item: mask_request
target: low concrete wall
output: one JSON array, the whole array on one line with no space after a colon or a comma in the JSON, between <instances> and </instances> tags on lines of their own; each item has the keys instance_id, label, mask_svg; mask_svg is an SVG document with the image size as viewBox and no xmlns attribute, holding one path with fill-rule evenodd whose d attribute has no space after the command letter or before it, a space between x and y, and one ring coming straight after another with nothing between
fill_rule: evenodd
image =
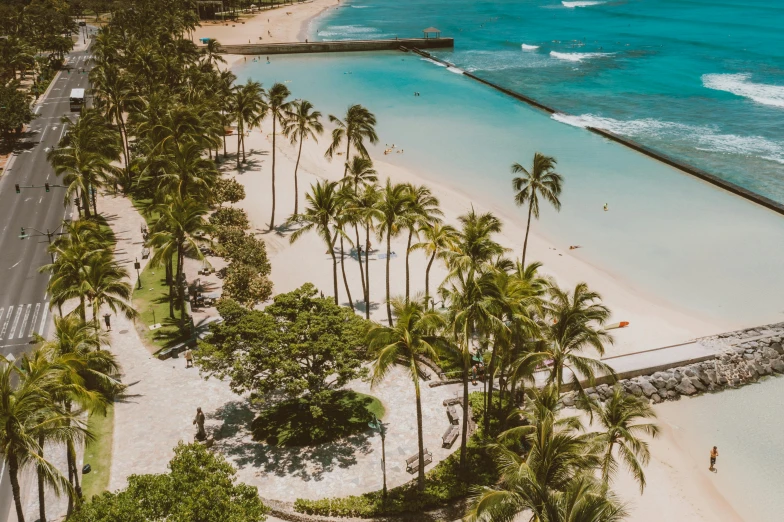
<instances>
[{"instance_id":1,"label":"low concrete wall","mask_svg":"<svg viewBox=\"0 0 784 522\"><path fill-rule=\"evenodd\" d=\"M429 49L450 49L454 47L454 38L418 38L416 39L372 40L362 40L315 42L298 42L267 44L221 45L220 51L227 54L256 55L297 54L304 53L346 52L369 51L397 50L403 47L409 48L413 47Z\"/></svg>"}]
</instances>

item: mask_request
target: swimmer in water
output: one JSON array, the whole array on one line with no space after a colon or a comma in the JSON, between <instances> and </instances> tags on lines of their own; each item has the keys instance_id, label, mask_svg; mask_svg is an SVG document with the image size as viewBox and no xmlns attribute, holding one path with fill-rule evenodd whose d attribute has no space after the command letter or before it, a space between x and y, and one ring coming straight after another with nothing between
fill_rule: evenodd
<instances>
[{"instance_id":1,"label":"swimmer in water","mask_svg":"<svg viewBox=\"0 0 784 522\"><path fill-rule=\"evenodd\" d=\"M604 211L608 211L608 205L606 202L604 205Z\"/></svg>"}]
</instances>

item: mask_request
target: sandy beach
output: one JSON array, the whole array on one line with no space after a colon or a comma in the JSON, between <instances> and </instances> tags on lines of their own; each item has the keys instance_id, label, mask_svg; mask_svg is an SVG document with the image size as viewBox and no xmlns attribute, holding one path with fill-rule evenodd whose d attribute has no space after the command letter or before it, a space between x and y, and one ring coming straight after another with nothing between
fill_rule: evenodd
<instances>
[{"instance_id":1,"label":"sandy beach","mask_svg":"<svg viewBox=\"0 0 784 522\"><path fill-rule=\"evenodd\" d=\"M277 137L276 189L277 198L276 231L268 232L271 204L271 121L265 120L261 130L255 128L246 139L248 162L239 172L236 168L236 137L227 138L229 156L222 166L223 173L239 180L246 188L247 198L237 205L246 210L257 233L266 241L272 264L272 277L275 293L290 291L309 280L327 295L332 295L332 260L315 233L307 234L294 244L289 243L290 232L280 227L294 210L293 172L298 151L282 136ZM560 285L568 287L583 280L601 294L613 313L611 322L630 321L630 328L614 331L615 344L607 347L607 356L633 352L682 342L697 337L727 330L727 326L672 308L653 297L634 290L617 277L572 255L567 245L552 244L532 231L529 243L531 258L542 262L546 273L554 277ZM687 458L678 438L666 423L662 422L662 435L651 444L652 459L646 470L648 485L643 496L631 480L619 480L614 487L631 511L630 520L645 522L662 520L729 521L741 520L691 458ZM504 232L498 239L515 257L520 255L524 233L524 215L506 215L490 201L479 201L462 192L459 187L435 183L423 175L390 162L383 153L384 136L380 136L381 146L370 149L381 183L388 177L395 183L427 184L440 201L446 223L456 225L458 216L473 208L479 212L492 211L504 221ZM206 24L195 31L194 38L213 37L226 44L256 41L261 34L264 42L303 40L311 20L326 9L338 4L337 0L317 0L312 2L266 11L243 20L244 24ZM342 177L344 156L337 156L330 162L324 158L331 128L327 127L318 144L310 140L304 144L299 170L299 209L306 205L305 196L311 184L321 180L338 180ZM385 263L373 254L370 261L371 315L374 320L385 320L384 293ZM404 288L404 257L406 236L392 240L392 250L397 254L391 261L392 294L400 295ZM411 254L411 284L413 293L423 292L426 260L420 252ZM362 299L356 259L346 255L344 262L352 298L357 303ZM444 266L436 262L431 273L431 294L445 274ZM349 305L342 279L339 283L340 302ZM239 58L227 56L230 65Z\"/></svg>"}]
</instances>

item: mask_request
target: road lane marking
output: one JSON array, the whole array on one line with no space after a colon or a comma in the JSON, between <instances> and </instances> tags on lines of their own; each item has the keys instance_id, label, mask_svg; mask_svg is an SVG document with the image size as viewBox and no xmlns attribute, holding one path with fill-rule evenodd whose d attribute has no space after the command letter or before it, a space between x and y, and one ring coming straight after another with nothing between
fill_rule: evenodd
<instances>
[{"instance_id":1,"label":"road lane marking","mask_svg":"<svg viewBox=\"0 0 784 522\"><path fill-rule=\"evenodd\" d=\"M1 340L4 336L7 330L11 315L12 315L13 310L14 306L10 306L8 309L8 313L6 317L5 321L0 332L0 338Z\"/></svg>"},{"instance_id":2,"label":"road lane marking","mask_svg":"<svg viewBox=\"0 0 784 522\"><path fill-rule=\"evenodd\" d=\"M20 339L24 337L25 328L29 317L32 305L28 304L25 310L24 318L23 318L17 339Z\"/></svg>"},{"instance_id":3,"label":"road lane marking","mask_svg":"<svg viewBox=\"0 0 784 522\"><path fill-rule=\"evenodd\" d=\"M0 308L0 322L2 319L3 313L5 310L5 308ZM0 337L0 340L2 340L2 337Z\"/></svg>"},{"instance_id":4,"label":"road lane marking","mask_svg":"<svg viewBox=\"0 0 784 522\"><path fill-rule=\"evenodd\" d=\"M13 323L12 323L8 338L9 340L13 338L16 329L22 310L24 306L20 305L17 309L17 313L15 315Z\"/></svg>"},{"instance_id":5,"label":"road lane marking","mask_svg":"<svg viewBox=\"0 0 784 522\"><path fill-rule=\"evenodd\" d=\"M42 315L42 319L40 325L39 331L39 335L43 336L44 334L49 307L48 306L44 306L44 310Z\"/></svg>"},{"instance_id":6,"label":"road lane marking","mask_svg":"<svg viewBox=\"0 0 784 522\"><path fill-rule=\"evenodd\" d=\"M62 129L60 137L60 140L62 140L64 134L67 128L67 124L65 124Z\"/></svg>"},{"instance_id":7,"label":"road lane marking","mask_svg":"<svg viewBox=\"0 0 784 522\"><path fill-rule=\"evenodd\" d=\"M27 335L27 337L32 337L35 330L36 320L37 320L41 305L41 303L37 303L35 306L34 312L31 320L30 325L29 331Z\"/></svg>"}]
</instances>

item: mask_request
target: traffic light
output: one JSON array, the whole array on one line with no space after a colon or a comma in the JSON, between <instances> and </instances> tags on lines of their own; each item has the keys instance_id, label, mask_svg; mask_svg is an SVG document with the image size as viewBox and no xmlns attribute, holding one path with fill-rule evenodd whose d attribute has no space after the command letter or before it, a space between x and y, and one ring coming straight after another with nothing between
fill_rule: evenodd
<instances>
[{"instance_id":1,"label":"traffic light","mask_svg":"<svg viewBox=\"0 0 784 522\"><path fill-rule=\"evenodd\" d=\"M49 183L45 183L45 190L47 193L50 192L50 187Z\"/></svg>"},{"instance_id":2,"label":"traffic light","mask_svg":"<svg viewBox=\"0 0 784 522\"><path fill-rule=\"evenodd\" d=\"M24 227L21 227L21 233L19 237L23 240L24 239L27 237L25 233L25 231Z\"/></svg>"},{"instance_id":3,"label":"traffic light","mask_svg":"<svg viewBox=\"0 0 784 522\"><path fill-rule=\"evenodd\" d=\"M15 189L17 194L21 193L20 185L19 184L15 184Z\"/></svg>"}]
</instances>

